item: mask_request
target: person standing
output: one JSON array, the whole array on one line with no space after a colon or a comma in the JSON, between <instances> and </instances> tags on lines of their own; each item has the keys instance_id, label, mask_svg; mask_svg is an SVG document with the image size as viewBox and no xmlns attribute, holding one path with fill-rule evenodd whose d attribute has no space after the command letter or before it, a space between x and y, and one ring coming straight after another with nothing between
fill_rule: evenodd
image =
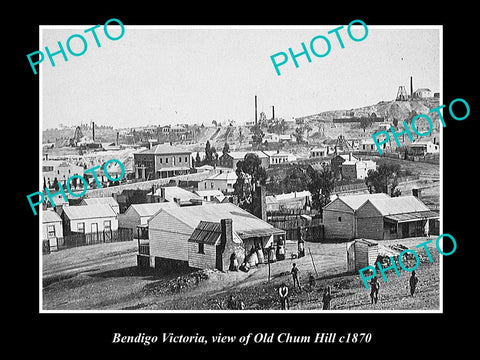
<instances>
[{"instance_id":1,"label":"person standing","mask_svg":"<svg viewBox=\"0 0 480 360\"><path fill-rule=\"evenodd\" d=\"M375 305L376 304L378 300L379 284L377 277L375 277L374 276L370 282L371 290L370 296L372 305L375 301Z\"/></svg>"},{"instance_id":2,"label":"person standing","mask_svg":"<svg viewBox=\"0 0 480 360\"><path fill-rule=\"evenodd\" d=\"M409 280L410 290L410 295L413 296L416 288L416 286L419 280L418 281L418 277L416 277L415 270L413 270L411 276Z\"/></svg>"},{"instance_id":3,"label":"person standing","mask_svg":"<svg viewBox=\"0 0 480 360\"><path fill-rule=\"evenodd\" d=\"M281 306L282 310L288 310L289 308L289 304L288 295L289 291L288 288L284 282L283 282L278 291L280 298L281 302Z\"/></svg>"},{"instance_id":4,"label":"person standing","mask_svg":"<svg viewBox=\"0 0 480 360\"><path fill-rule=\"evenodd\" d=\"M298 248L298 258L304 257L305 256L304 241L304 237L301 230L299 230Z\"/></svg>"},{"instance_id":5,"label":"person standing","mask_svg":"<svg viewBox=\"0 0 480 360\"><path fill-rule=\"evenodd\" d=\"M330 303L332 298L331 293L331 287L329 286L327 286L325 293L323 297L323 310L329 310L330 308Z\"/></svg>"},{"instance_id":6,"label":"person standing","mask_svg":"<svg viewBox=\"0 0 480 360\"><path fill-rule=\"evenodd\" d=\"M293 263L291 271L292 276L293 280L293 289L295 289L295 285L296 283L299 289L300 291L301 289L301 287L299 283L298 274L299 271L297 267L296 268L296 263Z\"/></svg>"}]
</instances>

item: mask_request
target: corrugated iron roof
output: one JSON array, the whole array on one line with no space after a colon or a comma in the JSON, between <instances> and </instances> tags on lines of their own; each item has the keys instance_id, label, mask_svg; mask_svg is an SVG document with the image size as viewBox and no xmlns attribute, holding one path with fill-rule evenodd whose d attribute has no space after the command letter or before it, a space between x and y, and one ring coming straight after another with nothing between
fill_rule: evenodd
<instances>
[{"instance_id":1,"label":"corrugated iron roof","mask_svg":"<svg viewBox=\"0 0 480 360\"><path fill-rule=\"evenodd\" d=\"M371 198L367 200L384 216L390 215L411 213L416 212L420 212L431 211L420 199L412 195L407 196L403 196L390 198Z\"/></svg>"},{"instance_id":2,"label":"corrugated iron roof","mask_svg":"<svg viewBox=\"0 0 480 360\"><path fill-rule=\"evenodd\" d=\"M117 215L110 205L104 204L97 204L93 205L86 205L72 206L64 207L63 210L66 216L71 220L84 219L93 218L97 218L116 217Z\"/></svg>"},{"instance_id":3,"label":"corrugated iron roof","mask_svg":"<svg viewBox=\"0 0 480 360\"><path fill-rule=\"evenodd\" d=\"M192 228L196 228L201 221L218 222L222 219L232 219L233 223L233 230L243 238L255 236L267 236L275 234L284 234L284 231L275 228L268 223L258 218L237 206L231 203L220 203L218 204L207 204L194 206L182 207L163 209L162 213L165 212L175 217ZM164 229L169 224L161 224L160 229ZM151 219L150 226L154 226Z\"/></svg>"},{"instance_id":4,"label":"corrugated iron roof","mask_svg":"<svg viewBox=\"0 0 480 360\"><path fill-rule=\"evenodd\" d=\"M338 199L339 200L343 202L353 210L356 210L368 200L371 199L388 199L390 198L387 194L383 193L376 193L372 194L361 194L357 195L339 196L331 202L325 206L327 207L334 201Z\"/></svg>"},{"instance_id":5,"label":"corrugated iron roof","mask_svg":"<svg viewBox=\"0 0 480 360\"><path fill-rule=\"evenodd\" d=\"M391 215L385 216L385 219L395 222L405 222L418 220L423 219L432 219L439 218L439 214L433 211L419 211L419 212Z\"/></svg>"},{"instance_id":6,"label":"corrugated iron roof","mask_svg":"<svg viewBox=\"0 0 480 360\"><path fill-rule=\"evenodd\" d=\"M190 237L188 241L191 242L202 243L212 245L216 245L219 240L221 236L221 225L220 223L205 221L201 221L195 229Z\"/></svg>"}]
</instances>

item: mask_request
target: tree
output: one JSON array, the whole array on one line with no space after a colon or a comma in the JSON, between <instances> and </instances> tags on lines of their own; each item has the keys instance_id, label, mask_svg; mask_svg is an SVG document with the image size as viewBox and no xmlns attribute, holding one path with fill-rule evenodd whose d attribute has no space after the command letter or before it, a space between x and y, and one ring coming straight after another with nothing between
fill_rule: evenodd
<instances>
[{"instance_id":1,"label":"tree","mask_svg":"<svg viewBox=\"0 0 480 360\"><path fill-rule=\"evenodd\" d=\"M198 167L202 165L202 162L199 152L197 152L196 157L194 161L195 165L195 167Z\"/></svg>"},{"instance_id":2,"label":"tree","mask_svg":"<svg viewBox=\"0 0 480 360\"><path fill-rule=\"evenodd\" d=\"M244 209L250 212L253 212L253 195L257 186L260 185L265 185L267 177L266 170L262 167L260 158L255 153L249 153L245 155L244 160L242 160L237 162L236 169L237 180L234 186L234 193L237 197L239 206Z\"/></svg>"},{"instance_id":3,"label":"tree","mask_svg":"<svg viewBox=\"0 0 480 360\"><path fill-rule=\"evenodd\" d=\"M255 125L250 129L253 135L252 136L252 142L254 147L261 145L263 141L264 134L259 125Z\"/></svg>"},{"instance_id":4,"label":"tree","mask_svg":"<svg viewBox=\"0 0 480 360\"><path fill-rule=\"evenodd\" d=\"M210 165L212 163L213 157L213 152L209 141L207 140L205 148L205 155L204 164Z\"/></svg>"},{"instance_id":5,"label":"tree","mask_svg":"<svg viewBox=\"0 0 480 360\"><path fill-rule=\"evenodd\" d=\"M364 132L365 132L366 128L370 126L373 122L371 118L369 117L361 117L360 120L360 125Z\"/></svg>"},{"instance_id":6,"label":"tree","mask_svg":"<svg viewBox=\"0 0 480 360\"><path fill-rule=\"evenodd\" d=\"M226 141L222 150L222 154L224 155L230 152L229 145Z\"/></svg>"},{"instance_id":7,"label":"tree","mask_svg":"<svg viewBox=\"0 0 480 360\"><path fill-rule=\"evenodd\" d=\"M318 171L311 172L311 180L308 184L307 187L311 194L312 198L312 207L320 212L320 213L323 218L323 207L330 202L330 196L333 191L335 187L335 177L333 172L329 166L325 166L322 170Z\"/></svg>"},{"instance_id":8,"label":"tree","mask_svg":"<svg viewBox=\"0 0 480 360\"><path fill-rule=\"evenodd\" d=\"M296 142L300 144L304 142L304 138L303 140L304 134L304 128L301 126L295 128L295 131L293 135L295 136L296 140Z\"/></svg>"},{"instance_id":9,"label":"tree","mask_svg":"<svg viewBox=\"0 0 480 360\"><path fill-rule=\"evenodd\" d=\"M400 165L391 163L384 163L379 166L377 170L369 170L365 179L365 183L367 186L370 193L384 193L389 194L392 196L399 196L400 192L395 190L398 185L398 181L397 178L400 171Z\"/></svg>"}]
</instances>

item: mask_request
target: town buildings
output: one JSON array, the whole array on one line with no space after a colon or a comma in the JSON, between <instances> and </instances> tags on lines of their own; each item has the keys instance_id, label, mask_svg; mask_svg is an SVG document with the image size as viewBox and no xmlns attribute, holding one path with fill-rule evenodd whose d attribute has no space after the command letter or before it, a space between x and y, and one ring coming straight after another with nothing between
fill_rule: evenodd
<instances>
[{"instance_id":1,"label":"town buildings","mask_svg":"<svg viewBox=\"0 0 480 360\"><path fill-rule=\"evenodd\" d=\"M341 196L335 198L323 208L323 220L325 228L325 237L330 240L342 240L347 241L356 238L364 238L378 240L402 238L416 236L428 236L432 229L436 228L435 221L439 220L439 213L430 210L419 198L412 195L396 197L390 197L382 192L374 194L368 194Z\"/></svg>"},{"instance_id":2,"label":"town buildings","mask_svg":"<svg viewBox=\"0 0 480 360\"><path fill-rule=\"evenodd\" d=\"M148 149L134 154L134 170L136 179L150 180L160 178L170 177L178 175L188 174L192 166L192 159L191 152L178 147L167 144L160 144Z\"/></svg>"},{"instance_id":3,"label":"town buildings","mask_svg":"<svg viewBox=\"0 0 480 360\"><path fill-rule=\"evenodd\" d=\"M230 194L234 192L234 185L238 178L235 172L231 171L220 171L222 172L213 174L209 177L202 181L198 182L198 191L209 190L218 190L226 194L230 193Z\"/></svg>"}]
</instances>

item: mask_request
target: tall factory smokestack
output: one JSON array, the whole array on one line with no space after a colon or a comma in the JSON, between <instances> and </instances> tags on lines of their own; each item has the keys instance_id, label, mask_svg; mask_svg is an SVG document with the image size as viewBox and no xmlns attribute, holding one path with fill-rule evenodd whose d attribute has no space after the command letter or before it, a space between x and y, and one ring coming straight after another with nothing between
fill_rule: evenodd
<instances>
[{"instance_id":1,"label":"tall factory smokestack","mask_svg":"<svg viewBox=\"0 0 480 360\"><path fill-rule=\"evenodd\" d=\"M272 119L275 119L275 116L274 107L272 104Z\"/></svg>"},{"instance_id":2,"label":"tall factory smokestack","mask_svg":"<svg viewBox=\"0 0 480 360\"><path fill-rule=\"evenodd\" d=\"M257 125L257 97L255 94L255 125Z\"/></svg>"},{"instance_id":3,"label":"tall factory smokestack","mask_svg":"<svg viewBox=\"0 0 480 360\"><path fill-rule=\"evenodd\" d=\"M410 88L411 92L409 93L412 95L410 95L413 100L413 76L411 76L410 79Z\"/></svg>"},{"instance_id":4,"label":"tall factory smokestack","mask_svg":"<svg viewBox=\"0 0 480 360\"><path fill-rule=\"evenodd\" d=\"M95 124L96 123L92 122L92 137L94 143L95 140Z\"/></svg>"},{"instance_id":5,"label":"tall factory smokestack","mask_svg":"<svg viewBox=\"0 0 480 360\"><path fill-rule=\"evenodd\" d=\"M118 147L119 143L119 133L117 130L116 137L116 144Z\"/></svg>"}]
</instances>

